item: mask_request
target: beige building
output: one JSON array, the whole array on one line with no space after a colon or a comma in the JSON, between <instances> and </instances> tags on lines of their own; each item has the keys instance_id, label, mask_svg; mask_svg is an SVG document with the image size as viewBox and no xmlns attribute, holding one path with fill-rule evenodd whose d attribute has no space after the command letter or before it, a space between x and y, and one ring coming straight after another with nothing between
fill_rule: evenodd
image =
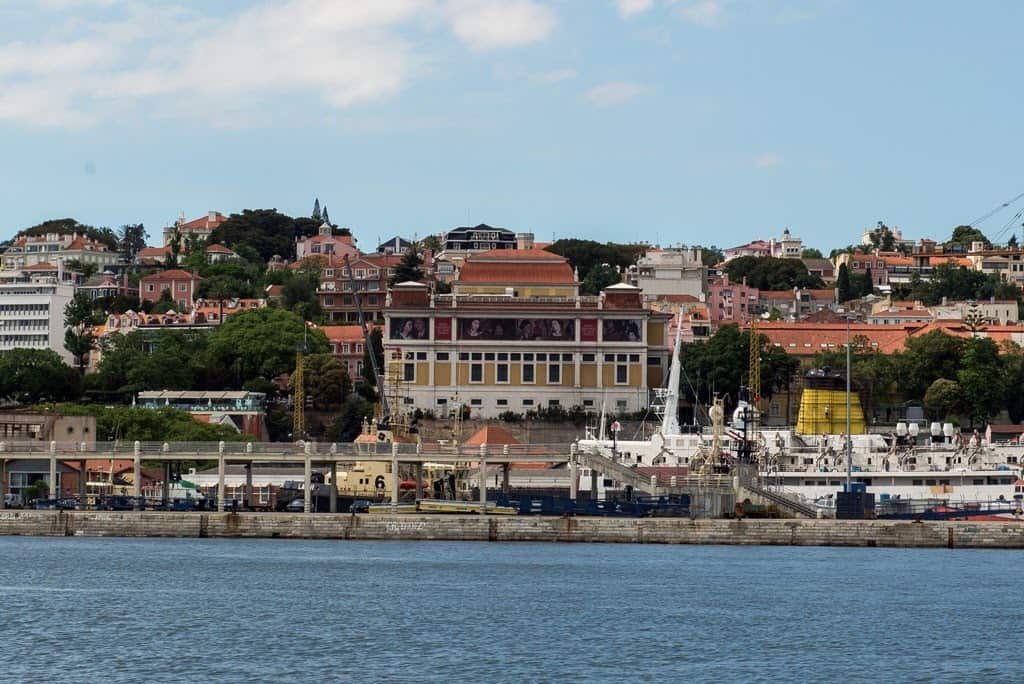
<instances>
[{"instance_id":1,"label":"beige building","mask_svg":"<svg viewBox=\"0 0 1024 684\"><path fill-rule=\"evenodd\" d=\"M400 408L430 410L443 414L462 406L474 417L494 417L507 411L521 414L556 407L622 413L647 409L650 389L662 386L670 357L666 333L671 316L646 309L639 288L626 284L612 285L596 297L580 297L577 277L563 257L541 250L496 250L466 259L451 295L432 296L425 285L406 282L393 287L385 312L385 357L388 394L402 399Z\"/></svg>"}]
</instances>

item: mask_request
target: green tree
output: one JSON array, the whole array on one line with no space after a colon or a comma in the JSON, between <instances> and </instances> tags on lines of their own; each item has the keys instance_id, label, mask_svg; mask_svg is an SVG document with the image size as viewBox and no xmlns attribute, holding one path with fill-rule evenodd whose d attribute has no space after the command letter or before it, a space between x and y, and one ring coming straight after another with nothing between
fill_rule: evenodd
<instances>
[{"instance_id":1,"label":"green tree","mask_svg":"<svg viewBox=\"0 0 1024 684\"><path fill-rule=\"evenodd\" d=\"M419 253L419 245L414 243L407 249L398 265L396 266L394 274L390 277L388 282L390 286L404 282L421 282L424 278L424 274L422 268L423 261Z\"/></svg>"},{"instance_id":2,"label":"green tree","mask_svg":"<svg viewBox=\"0 0 1024 684\"><path fill-rule=\"evenodd\" d=\"M898 357L896 367L900 394L907 399L920 399L932 383L938 378L955 379L961 366L961 358L964 351L964 340L946 334L939 329L918 337L907 338L905 349Z\"/></svg>"},{"instance_id":3,"label":"green tree","mask_svg":"<svg viewBox=\"0 0 1024 684\"><path fill-rule=\"evenodd\" d=\"M703 265L711 267L722 263L725 259L724 252L716 246L701 247L701 261Z\"/></svg>"},{"instance_id":4,"label":"green tree","mask_svg":"<svg viewBox=\"0 0 1024 684\"><path fill-rule=\"evenodd\" d=\"M924 406L930 413L932 418L936 420L943 420L962 413L965 407L963 390L958 382L944 378L938 378L926 390L923 400Z\"/></svg>"},{"instance_id":5,"label":"green tree","mask_svg":"<svg viewBox=\"0 0 1024 684\"><path fill-rule=\"evenodd\" d=\"M97 425L96 441L114 441L197 442L246 441L246 437L230 427L199 422L186 412L168 407L154 409L141 407L63 404L50 408L63 415L90 415L96 417Z\"/></svg>"},{"instance_id":6,"label":"green tree","mask_svg":"<svg viewBox=\"0 0 1024 684\"><path fill-rule=\"evenodd\" d=\"M1001 357L1003 364L1003 374L1005 386L1004 405L1011 421L1016 424L1024 420L1024 392L1019 391L1024 385L1024 347L1012 342L1007 341L1001 345Z\"/></svg>"},{"instance_id":7,"label":"green tree","mask_svg":"<svg viewBox=\"0 0 1024 684\"><path fill-rule=\"evenodd\" d=\"M972 425L976 422L983 424L1002 409L1005 392L1005 379L997 344L989 338L971 338L965 342L961 363L961 367L956 376L963 391L963 398L967 405Z\"/></svg>"},{"instance_id":8,"label":"green tree","mask_svg":"<svg viewBox=\"0 0 1024 684\"><path fill-rule=\"evenodd\" d=\"M98 265L90 262L84 263L77 259L72 259L65 262L65 266L69 269L81 275L83 282L94 276L98 271Z\"/></svg>"},{"instance_id":9,"label":"green tree","mask_svg":"<svg viewBox=\"0 0 1024 684\"><path fill-rule=\"evenodd\" d=\"M340 413L329 426L326 433L326 440L333 442L352 442L362 433L363 420L373 420L374 412L374 407L373 403L360 399L355 399L345 403L342 407Z\"/></svg>"},{"instance_id":10,"label":"green tree","mask_svg":"<svg viewBox=\"0 0 1024 684\"><path fill-rule=\"evenodd\" d=\"M263 262L268 262L275 254L289 260L295 259L295 239L297 235L294 219L274 209L264 209L250 210L246 209L240 214L231 214L228 219L215 228L211 235L211 242L223 244L235 250L244 245L255 249Z\"/></svg>"},{"instance_id":11,"label":"green tree","mask_svg":"<svg viewBox=\"0 0 1024 684\"><path fill-rule=\"evenodd\" d=\"M111 229L105 227L99 228L80 223L72 218L48 220L35 226L19 231L16 236L42 236L50 234L57 234L64 235L77 233L102 244L113 250L117 250L117 237Z\"/></svg>"},{"instance_id":12,"label":"green tree","mask_svg":"<svg viewBox=\"0 0 1024 684\"><path fill-rule=\"evenodd\" d=\"M71 399L77 396L80 385L80 378L76 371L64 363L58 354L52 350L26 349L14 349L0 354L0 398L17 402L21 404L33 404L43 401L62 401Z\"/></svg>"},{"instance_id":13,"label":"green tree","mask_svg":"<svg viewBox=\"0 0 1024 684\"><path fill-rule=\"evenodd\" d=\"M84 375L85 369L89 354L95 347L96 340L91 328L99 321L94 311L92 299L86 293L79 293L74 296L65 307L64 313L66 325L64 343L65 349L73 356L80 375Z\"/></svg>"},{"instance_id":14,"label":"green tree","mask_svg":"<svg viewBox=\"0 0 1024 684\"><path fill-rule=\"evenodd\" d=\"M618 270L609 264L596 264L585 277L581 285L582 293L586 295L597 295L605 288L620 282L620 276Z\"/></svg>"},{"instance_id":15,"label":"green tree","mask_svg":"<svg viewBox=\"0 0 1024 684\"><path fill-rule=\"evenodd\" d=\"M210 365L229 370L230 385L240 387L247 381L261 377L271 379L294 370L297 351L304 345L309 354L328 353L329 344L323 332L318 329L308 329L302 318L284 309L268 308L234 314L209 334L208 356Z\"/></svg>"},{"instance_id":16,"label":"green tree","mask_svg":"<svg viewBox=\"0 0 1024 684\"><path fill-rule=\"evenodd\" d=\"M725 270L731 282L740 283L745 278L748 285L763 290L789 290L795 287L806 288L824 288L824 283L820 278L809 273L806 267L800 260L771 257L761 257L745 256L730 260L725 266Z\"/></svg>"},{"instance_id":17,"label":"green tree","mask_svg":"<svg viewBox=\"0 0 1024 684\"><path fill-rule=\"evenodd\" d=\"M1018 240L1016 234L1012 234L1007 242L1007 247L1014 249L1018 247Z\"/></svg>"},{"instance_id":18,"label":"green tree","mask_svg":"<svg viewBox=\"0 0 1024 684\"><path fill-rule=\"evenodd\" d=\"M977 241L983 243L986 249L990 249L992 245L988 238L978 229L969 225L959 225L953 229L952 236L944 245L948 247L959 246L969 250L972 243Z\"/></svg>"},{"instance_id":19,"label":"green tree","mask_svg":"<svg viewBox=\"0 0 1024 684\"><path fill-rule=\"evenodd\" d=\"M179 226L175 224L169 243L169 252L165 259L164 266L168 269L178 268L180 263L183 246L183 237Z\"/></svg>"},{"instance_id":20,"label":"green tree","mask_svg":"<svg viewBox=\"0 0 1024 684\"><path fill-rule=\"evenodd\" d=\"M814 248L804 248L801 253L801 257L805 259L819 259L823 258L822 252L818 249Z\"/></svg>"},{"instance_id":21,"label":"green tree","mask_svg":"<svg viewBox=\"0 0 1024 684\"><path fill-rule=\"evenodd\" d=\"M869 238L873 246L881 251L890 252L895 250L895 236L889 227L883 221L878 221L876 228L869 233Z\"/></svg>"},{"instance_id":22,"label":"green tree","mask_svg":"<svg viewBox=\"0 0 1024 684\"><path fill-rule=\"evenodd\" d=\"M322 217L320 203L318 198L316 198L314 204L313 210L311 215L311 219L315 221L322 221Z\"/></svg>"},{"instance_id":23,"label":"green tree","mask_svg":"<svg viewBox=\"0 0 1024 684\"><path fill-rule=\"evenodd\" d=\"M304 357L304 381L306 397L310 399L315 409L326 409L341 406L348 398L352 390L352 381L348 374L347 367L340 360L329 354L312 354ZM294 391L294 373L290 380L289 388Z\"/></svg>"},{"instance_id":24,"label":"green tree","mask_svg":"<svg viewBox=\"0 0 1024 684\"><path fill-rule=\"evenodd\" d=\"M428 235L421 241L421 245L424 250L430 250L435 253L440 252L443 246L438 235Z\"/></svg>"},{"instance_id":25,"label":"green tree","mask_svg":"<svg viewBox=\"0 0 1024 684\"><path fill-rule=\"evenodd\" d=\"M143 223L135 224L123 224L117 231L117 240L118 248L128 263L132 263L140 250L145 248L148 235Z\"/></svg>"},{"instance_id":26,"label":"green tree","mask_svg":"<svg viewBox=\"0 0 1024 684\"><path fill-rule=\"evenodd\" d=\"M624 269L636 263L639 256L646 251L647 247L639 244L600 243L592 240L568 239L560 239L545 248L546 250L565 257L569 264L581 274L588 274L595 265L606 263L612 266Z\"/></svg>"},{"instance_id":27,"label":"green tree","mask_svg":"<svg viewBox=\"0 0 1024 684\"><path fill-rule=\"evenodd\" d=\"M849 269L845 263L840 265L836 283L837 295L839 303L843 303L852 299L852 289Z\"/></svg>"}]
</instances>

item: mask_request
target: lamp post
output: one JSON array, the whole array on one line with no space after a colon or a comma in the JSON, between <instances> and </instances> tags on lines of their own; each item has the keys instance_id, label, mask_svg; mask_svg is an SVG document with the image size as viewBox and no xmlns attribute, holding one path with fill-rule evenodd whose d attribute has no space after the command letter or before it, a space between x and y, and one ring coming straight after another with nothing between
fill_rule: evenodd
<instances>
[{"instance_id":1,"label":"lamp post","mask_svg":"<svg viewBox=\"0 0 1024 684\"><path fill-rule=\"evenodd\" d=\"M846 442L845 446L847 471L845 488L847 492L851 492L852 466L852 446L851 423L851 352L850 325L850 317L846 316Z\"/></svg>"}]
</instances>

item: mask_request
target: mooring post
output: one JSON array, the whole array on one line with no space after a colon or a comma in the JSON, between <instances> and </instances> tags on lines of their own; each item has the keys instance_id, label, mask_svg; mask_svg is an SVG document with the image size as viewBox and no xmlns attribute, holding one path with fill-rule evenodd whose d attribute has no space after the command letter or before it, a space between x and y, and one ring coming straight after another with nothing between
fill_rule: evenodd
<instances>
[{"instance_id":1,"label":"mooring post","mask_svg":"<svg viewBox=\"0 0 1024 684\"><path fill-rule=\"evenodd\" d=\"M578 500L579 470L577 456L577 446L574 442L570 447L569 465L570 471L570 499L574 501Z\"/></svg>"},{"instance_id":2,"label":"mooring post","mask_svg":"<svg viewBox=\"0 0 1024 684\"><path fill-rule=\"evenodd\" d=\"M392 460L391 497L392 513L396 512L399 501L399 488L400 486L398 456L399 448L399 443L392 443Z\"/></svg>"},{"instance_id":3,"label":"mooring post","mask_svg":"<svg viewBox=\"0 0 1024 684\"><path fill-rule=\"evenodd\" d=\"M304 462L304 492L303 509L304 513L310 513L312 509L311 502L313 493L312 489L311 475L312 465L310 444L308 442L303 445L305 455Z\"/></svg>"}]
</instances>

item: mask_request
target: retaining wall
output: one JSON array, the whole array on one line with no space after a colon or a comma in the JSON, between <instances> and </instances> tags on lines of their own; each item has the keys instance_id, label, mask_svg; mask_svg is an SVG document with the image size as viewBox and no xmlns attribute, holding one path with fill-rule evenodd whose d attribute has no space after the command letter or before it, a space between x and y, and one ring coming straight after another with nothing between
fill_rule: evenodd
<instances>
[{"instance_id":1,"label":"retaining wall","mask_svg":"<svg viewBox=\"0 0 1024 684\"><path fill-rule=\"evenodd\" d=\"M971 548L1024 548L1024 523L1006 523L798 520L695 520L675 518L624 519L620 518L448 515L359 515L339 514L32 511L0 510L0 535L75 536L350 539L363 540L428 540L633 543Z\"/></svg>"}]
</instances>

